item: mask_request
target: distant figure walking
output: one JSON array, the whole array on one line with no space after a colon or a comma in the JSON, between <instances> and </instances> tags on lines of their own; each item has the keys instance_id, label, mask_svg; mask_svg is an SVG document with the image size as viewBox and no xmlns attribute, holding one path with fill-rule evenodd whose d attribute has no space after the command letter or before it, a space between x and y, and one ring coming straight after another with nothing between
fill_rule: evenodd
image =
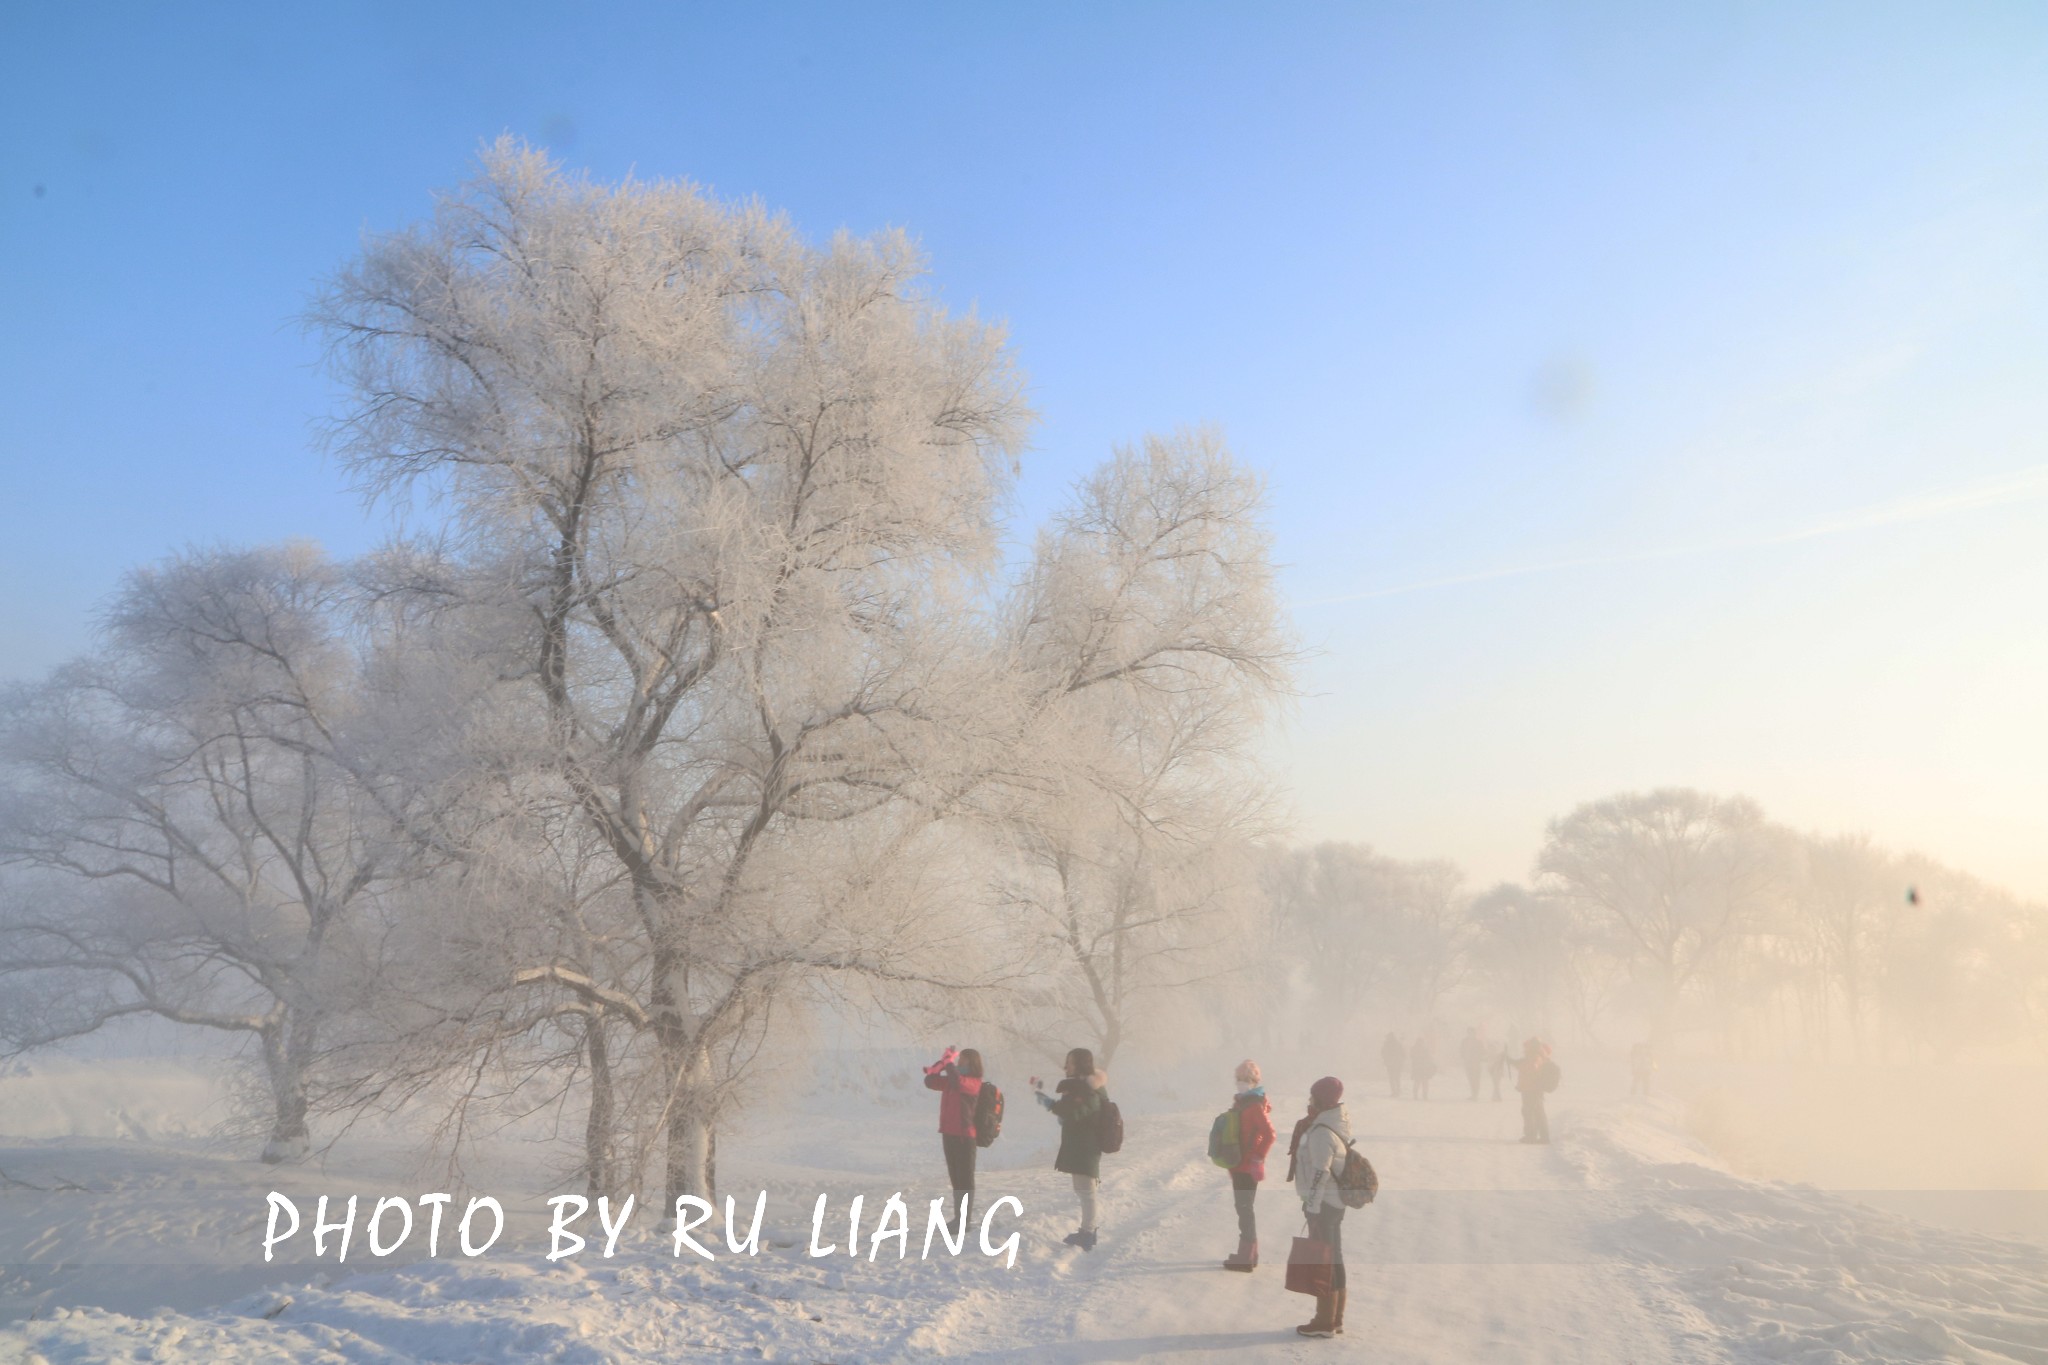
<instances>
[{"instance_id":1,"label":"distant figure walking","mask_svg":"<svg viewBox=\"0 0 2048 1365\"><path fill-rule=\"evenodd\" d=\"M1224 1151L1211 1153L1219 1161L1234 1154L1237 1159L1228 1165L1239 1236L1237 1251L1223 1262L1224 1269L1249 1273L1258 1265L1258 1243L1255 1210L1256 1191L1265 1174L1264 1163L1276 1140L1276 1133L1271 1120L1271 1107L1263 1087L1261 1068L1249 1058L1239 1064L1234 1073L1237 1090L1230 1110L1220 1117L1218 1126L1226 1130L1219 1138Z\"/></svg>"},{"instance_id":2,"label":"distant figure walking","mask_svg":"<svg viewBox=\"0 0 2048 1365\"><path fill-rule=\"evenodd\" d=\"M1428 1033L1419 1035L1410 1048L1409 1061L1412 1098L1424 1100L1429 1099L1429 1086L1437 1068L1434 1040Z\"/></svg>"},{"instance_id":3,"label":"distant figure walking","mask_svg":"<svg viewBox=\"0 0 2048 1365\"><path fill-rule=\"evenodd\" d=\"M1487 1049L1476 1026L1469 1028L1460 1046L1461 1063L1468 1077L1471 1100L1476 1101L1479 1097L1481 1074L1486 1062Z\"/></svg>"},{"instance_id":4,"label":"distant figure walking","mask_svg":"<svg viewBox=\"0 0 2048 1365\"><path fill-rule=\"evenodd\" d=\"M983 1080L983 1061L977 1049L957 1050L949 1045L938 1061L924 1069L925 1088L940 1091L939 1122L943 1151L956 1202L955 1217L964 1227L975 1186L976 1136L975 1116Z\"/></svg>"},{"instance_id":5,"label":"distant figure walking","mask_svg":"<svg viewBox=\"0 0 2048 1365\"><path fill-rule=\"evenodd\" d=\"M1098 1217L1098 1195L1102 1149L1099 1120L1106 1095L1106 1074L1096 1068L1091 1049L1074 1047L1065 1058L1065 1077L1056 1084L1056 1098L1045 1093L1040 1078L1030 1078L1038 1102L1060 1120L1061 1138L1054 1169L1070 1175L1080 1206L1080 1227L1064 1239L1066 1244L1090 1251L1097 1245Z\"/></svg>"},{"instance_id":6,"label":"distant figure walking","mask_svg":"<svg viewBox=\"0 0 2048 1365\"><path fill-rule=\"evenodd\" d=\"M1525 1041L1523 1056L1517 1066L1517 1089L1521 1093L1524 1130L1521 1142L1527 1144L1547 1144L1551 1141L1544 1096L1557 1088L1561 1072L1552 1058L1550 1045L1533 1036Z\"/></svg>"},{"instance_id":7,"label":"distant figure walking","mask_svg":"<svg viewBox=\"0 0 2048 1365\"><path fill-rule=\"evenodd\" d=\"M1630 1094L1632 1098L1639 1094L1646 1098L1650 1096L1652 1079L1656 1066L1655 1056L1651 1043L1645 1041L1636 1043L1631 1050L1631 1061L1632 1083Z\"/></svg>"},{"instance_id":8,"label":"distant figure walking","mask_svg":"<svg viewBox=\"0 0 2048 1365\"><path fill-rule=\"evenodd\" d=\"M1342 1104L1343 1085L1337 1077L1323 1077L1311 1087L1307 1117L1297 1123L1290 1147L1290 1172L1309 1224L1310 1236L1329 1245L1332 1269L1329 1293L1317 1295L1316 1311L1310 1322L1296 1327L1300 1335L1327 1338L1342 1333L1347 1284L1341 1244L1341 1227L1346 1208L1340 1192L1339 1180L1352 1134L1347 1112Z\"/></svg>"},{"instance_id":9,"label":"distant figure walking","mask_svg":"<svg viewBox=\"0 0 2048 1365\"><path fill-rule=\"evenodd\" d=\"M1488 1070L1491 1081L1493 1101L1498 1102L1504 1098L1502 1084L1506 1070L1512 1064L1508 1044L1504 1042L1498 1050L1491 1053L1488 1065Z\"/></svg>"},{"instance_id":10,"label":"distant figure walking","mask_svg":"<svg viewBox=\"0 0 2048 1365\"><path fill-rule=\"evenodd\" d=\"M1402 1094L1402 1076L1406 1065L1407 1053L1398 1034L1389 1031L1381 1048L1382 1059L1387 1073L1391 1098L1400 1099Z\"/></svg>"}]
</instances>

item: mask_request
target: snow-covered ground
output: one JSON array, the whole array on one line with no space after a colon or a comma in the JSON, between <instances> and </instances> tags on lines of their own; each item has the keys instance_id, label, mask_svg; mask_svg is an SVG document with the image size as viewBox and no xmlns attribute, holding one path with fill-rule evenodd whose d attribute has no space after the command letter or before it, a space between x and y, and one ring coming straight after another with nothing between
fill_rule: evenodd
<instances>
[{"instance_id":1,"label":"snow-covered ground","mask_svg":"<svg viewBox=\"0 0 2048 1365\"><path fill-rule=\"evenodd\" d=\"M760 1256L677 1260L642 1210L611 1261L596 1252L548 1265L538 1179L512 1162L476 1182L513 1205L507 1239L484 1258L360 1264L314 1270L304 1257L262 1265L263 1191L368 1195L426 1188L391 1175L398 1158L365 1140L352 1162L277 1171L181 1140L46 1135L0 1143L0 1248L15 1325L0 1330L0 1361L267 1361L1054 1361L1373 1359L1377 1361L2048 1361L2048 1247L1921 1224L1814 1188L1740 1179L1683 1132L1680 1105L1558 1095L1552 1148L1520 1146L1514 1100L1392 1102L1362 1079L1352 1087L1353 1122L1384 1180L1379 1203L1345 1220L1351 1299L1344 1339L1305 1342L1290 1331L1311 1305L1281 1288L1280 1262L1300 1219L1275 1170L1260 1200L1265 1264L1250 1277L1217 1268L1235 1240L1226 1181L1201 1153L1215 1099L1125 1092L1126 1151L1106 1160L1103 1240L1092 1254L1063 1247L1074 1204L1065 1180L1050 1171L1054 1125L1016 1092L1001 1142L984 1154L984 1198L1014 1193L1026 1208L1016 1268L974 1253L917 1260L925 1203L944 1183L928 1096L910 1086L908 1056L847 1083L818 1085L721 1142L721 1176L744 1203L765 1187L771 1208ZM910 1260L844 1255L847 1201L864 1194L866 1228L899 1189L913 1209ZM843 1251L823 1260L806 1254L812 1200L831 1195L825 1235ZM1288 1127L1307 1073L1276 1083L1276 1120ZM0 1086L0 1124L12 1125L20 1095Z\"/></svg>"}]
</instances>

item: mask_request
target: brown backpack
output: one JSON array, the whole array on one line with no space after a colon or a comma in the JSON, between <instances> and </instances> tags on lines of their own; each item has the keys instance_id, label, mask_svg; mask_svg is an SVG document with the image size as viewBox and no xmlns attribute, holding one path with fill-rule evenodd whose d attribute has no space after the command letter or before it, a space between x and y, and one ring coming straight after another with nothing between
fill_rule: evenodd
<instances>
[{"instance_id":1,"label":"brown backpack","mask_svg":"<svg viewBox=\"0 0 2048 1365\"><path fill-rule=\"evenodd\" d=\"M1346 1155L1337 1175L1338 1196L1347 1208L1359 1208L1374 1201L1379 1187L1379 1182L1376 1172L1368 1160L1357 1151L1353 1142L1345 1138Z\"/></svg>"},{"instance_id":2,"label":"brown backpack","mask_svg":"<svg viewBox=\"0 0 2048 1365\"><path fill-rule=\"evenodd\" d=\"M1004 1109L1004 1101L1000 1089L990 1082L984 1081L979 1090L973 1113L976 1146L984 1148L991 1146L999 1136Z\"/></svg>"}]
</instances>

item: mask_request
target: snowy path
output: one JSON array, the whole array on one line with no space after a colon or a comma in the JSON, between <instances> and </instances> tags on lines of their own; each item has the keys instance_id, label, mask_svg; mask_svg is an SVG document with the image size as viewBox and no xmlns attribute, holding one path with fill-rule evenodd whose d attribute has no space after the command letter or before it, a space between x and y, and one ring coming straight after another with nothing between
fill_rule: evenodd
<instances>
[{"instance_id":1,"label":"snowy path","mask_svg":"<svg viewBox=\"0 0 2048 1365\"><path fill-rule=\"evenodd\" d=\"M1376 1205L1347 1215L1344 1233L1351 1299L1342 1343L1304 1341L1289 1330L1312 1312L1312 1301L1281 1288L1287 1246L1302 1224L1280 1156L1260 1197L1263 1266L1251 1276L1227 1274L1218 1265L1235 1240L1226 1178L1203 1158L1167 1150L1166 1131L1206 1133L1208 1114L1186 1114L1133 1122L1127 1152L1157 1152L1106 1163L1112 1192L1101 1246L1090 1256L1061 1251L1043 1311L1066 1328L1017 1351L989 1350L966 1359L1104 1361L1286 1360L1370 1355L1375 1361L1721 1361L1712 1327L1660 1274L1630 1265L1597 1244L1616 1211L1612 1197L1587 1189L1553 1150L1518 1145L1519 1117L1514 1103L1368 1100L1353 1105L1354 1126L1386 1185ZM1294 1116L1281 1112L1275 1120L1284 1131Z\"/></svg>"},{"instance_id":2,"label":"snowy path","mask_svg":"<svg viewBox=\"0 0 2048 1365\"><path fill-rule=\"evenodd\" d=\"M937 1169L937 1139L893 1097L771 1124L735 1143L729 1180L770 1189L771 1241L759 1258L676 1262L650 1233L616 1259L545 1264L532 1244L475 1262L437 1261L291 1288L227 1305L140 1317L75 1307L0 1334L0 1360L209 1362L728 1361L879 1362L943 1358L987 1362L1261 1361L1492 1362L1961 1361L2048 1364L2048 1251L2039 1245L1931 1228L1803 1188L1736 1179L1675 1130L1672 1111L1617 1104L1559 1108L1555 1148L1521 1147L1514 1102L1401 1102L1355 1099L1353 1123L1384 1179L1380 1201L1345 1220L1352 1295L1344 1339L1308 1342L1292 1334L1311 1304L1282 1288L1281 1262L1298 1220L1280 1159L1260 1198L1265 1265L1248 1277L1218 1268L1235 1237L1226 1179L1199 1154L1209 1111L1143 1112L1127 1098L1128 1146L1107 1164L1103 1240L1092 1254L1059 1245L1073 1218L1072 1192L1051 1170L1051 1123L1019 1105L982 1178L985 1197L1014 1192L1026 1205L1024 1249L1014 1270L976 1255L897 1262L805 1255L811 1199L829 1190L840 1241L847 1198L866 1194L869 1224L906 1173L928 1182ZM936 1190L904 1188L914 1209Z\"/></svg>"}]
</instances>

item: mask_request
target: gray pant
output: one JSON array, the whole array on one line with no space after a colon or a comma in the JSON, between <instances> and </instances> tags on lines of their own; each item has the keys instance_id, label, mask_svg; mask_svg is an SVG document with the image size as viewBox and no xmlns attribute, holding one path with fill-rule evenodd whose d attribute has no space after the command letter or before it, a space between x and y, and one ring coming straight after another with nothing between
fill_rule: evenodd
<instances>
[{"instance_id":1,"label":"gray pant","mask_svg":"<svg viewBox=\"0 0 2048 1365\"><path fill-rule=\"evenodd\" d=\"M1249 1243L1257 1241L1255 1212L1255 1198L1257 1190L1257 1182L1249 1173L1233 1171L1231 1175L1233 1198L1241 1241Z\"/></svg>"},{"instance_id":2,"label":"gray pant","mask_svg":"<svg viewBox=\"0 0 2048 1365\"><path fill-rule=\"evenodd\" d=\"M1333 1291L1347 1289L1346 1274L1342 1256L1341 1227L1346 1208L1341 1202L1327 1204L1316 1212L1308 1215L1310 1235L1330 1245L1332 1268L1331 1287Z\"/></svg>"},{"instance_id":3,"label":"gray pant","mask_svg":"<svg viewBox=\"0 0 2048 1365\"><path fill-rule=\"evenodd\" d=\"M1097 1191L1099 1184L1099 1178L1080 1174L1073 1174L1071 1178L1074 1189L1079 1199L1081 1214L1081 1231L1092 1232L1097 1229L1098 1217Z\"/></svg>"},{"instance_id":4,"label":"gray pant","mask_svg":"<svg viewBox=\"0 0 2048 1365\"><path fill-rule=\"evenodd\" d=\"M1541 1091L1524 1091L1522 1095L1522 1111L1524 1123L1523 1141L1548 1143L1550 1139L1544 1095Z\"/></svg>"}]
</instances>

